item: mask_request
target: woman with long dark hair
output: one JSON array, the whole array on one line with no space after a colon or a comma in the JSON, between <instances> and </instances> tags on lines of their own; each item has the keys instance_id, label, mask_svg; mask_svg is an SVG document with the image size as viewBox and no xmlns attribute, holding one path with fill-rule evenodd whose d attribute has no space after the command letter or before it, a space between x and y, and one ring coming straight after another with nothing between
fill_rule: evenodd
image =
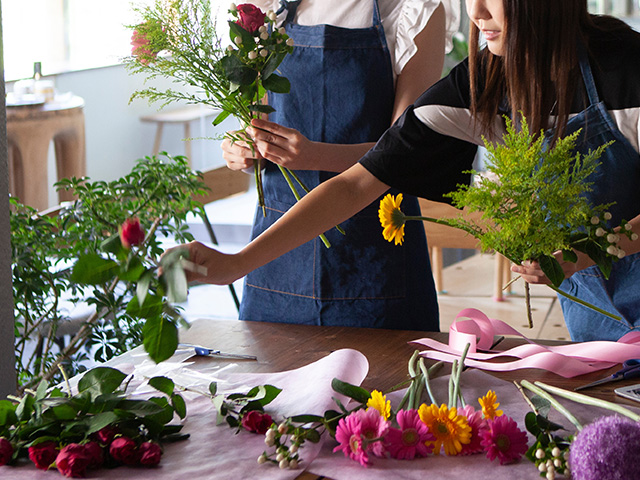
<instances>
[{"instance_id":1,"label":"woman with long dark hair","mask_svg":"<svg viewBox=\"0 0 640 480\"><path fill-rule=\"evenodd\" d=\"M315 189L270 228L236 255L225 255L195 243L189 245L191 260L208 268L208 274L198 280L221 284L229 283L355 214L392 186L404 192L439 201L459 184L469 182L470 158L484 136L493 141L500 139L504 131L504 115L518 121L523 114L533 132L544 130L548 142L581 129L576 149L582 153L614 140L601 158L590 199L594 205L616 202L611 209L613 226L640 215L640 35L617 19L588 14L586 0L467 0L467 9L471 22L469 59L456 66L451 73L428 90L389 128L373 148L354 166ZM640 253L634 253L615 263L610 279L606 281L595 266L575 273L563 283L561 288L622 317L622 321L612 320L572 302L562 302L565 319L574 340L616 339L632 329L640 328ZM534 264L516 268L533 281L542 281ZM255 139L259 148L268 135L256 129ZM479 49L481 35L487 44Z\"/></svg>"}]
</instances>

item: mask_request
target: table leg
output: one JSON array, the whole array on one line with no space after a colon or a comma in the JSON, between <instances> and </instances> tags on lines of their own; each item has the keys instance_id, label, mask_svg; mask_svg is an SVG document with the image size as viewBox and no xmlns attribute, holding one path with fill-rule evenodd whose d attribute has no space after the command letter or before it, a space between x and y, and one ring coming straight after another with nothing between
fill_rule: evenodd
<instances>
[{"instance_id":1,"label":"table leg","mask_svg":"<svg viewBox=\"0 0 640 480\"><path fill-rule=\"evenodd\" d=\"M75 125L71 125L69 130L63 132L54 136L54 142L57 172L58 181L59 179L75 177L80 178L86 175L86 151L84 127L84 119L79 119L74 121ZM74 197L70 191L61 191L58 193L59 201L71 201Z\"/></svg>"},{"instance_id":2,"label":"table leg","mask_svg":"<svg viewBox=\"0 0 640 480\"><path fill-rule=\"evenodd\" d=\"M47 136L36 136L30 135L28 141L9 141L9 162L11 166L11 183L15 189L11 192L20 202L28 205L38 210L43 210L49 207L48 194L48 178L47 165L42 163L42 158L47 158L51 138Z\"/></svg>"}]
</instances>

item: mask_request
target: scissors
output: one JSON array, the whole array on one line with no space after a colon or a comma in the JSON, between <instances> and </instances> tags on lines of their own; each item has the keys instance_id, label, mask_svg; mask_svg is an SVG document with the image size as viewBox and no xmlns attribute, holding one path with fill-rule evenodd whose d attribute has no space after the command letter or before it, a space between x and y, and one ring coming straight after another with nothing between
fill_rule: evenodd
<instances>
[{"instance_id":1,"label":"scissors","mask_svg":"<svg viewBox=\"0 0 640 480\"><path fill-rule=\"evenodd\" d=\"M178 348L193 348L196 355L199 356L215 356L229 358L251 360L257 360L257 356L249 355L235 354L222 352L222 351L196 345L186 344L180 344Z\"/></svg>"},{"instance_id":2,"label":"scissors","mask_svg":"<svg viewBox=\"0 0 640 480\"><path fill-rule=\"evenodd\" d=\"M640 359L631 359L623 362L623 368L617 371L611 375L582 386L575 388L576 391L611 382L638 377L640 377Z\"/></svg>"}]
</instances>

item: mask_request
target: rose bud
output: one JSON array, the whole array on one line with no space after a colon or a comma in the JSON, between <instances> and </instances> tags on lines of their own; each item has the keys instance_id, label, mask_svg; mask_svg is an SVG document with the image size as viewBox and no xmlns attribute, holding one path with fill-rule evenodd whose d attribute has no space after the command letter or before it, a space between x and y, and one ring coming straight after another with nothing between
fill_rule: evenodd
<instances>
[{"instance_id":1,"label":"rose bud","mask_svg":"<svg viewBox=\"0 0 640 480\"><path fill-rule=\"evenodd\" d=\"M72 478L80 478L85 476L86 470L90 463L90 458L88 457L84 446L76 443L72 443L64 447L58 454L55 461L58 471L64 476Z\"/></svg>"},{"instance_id":2,"label":"rose bud","mask_svg":"<svg viewBox=\"0 0 640 480\"><path fill-rule=\"evenodd\" d=\"M246 413L242 418L242 424L243 428L250 432L253 432L261 434L265 434L273 422L272 418L268 414L253 410Z\"/></svg>"},{"instance_id":3,"label":"rose bud","mask_svg":"<svg viewBox=\"0 0 640 480\"><path fill-rule=\"evenodd\" d=\"M56 443L52 441L47 441L28 447L28 453L29 459L33 462L38 469L47 470L50 468L55 461L58 454L58 449Z\"/></svg>"},{"instance_id":4,"label":"rose bud","mask_svg":"<svg viewBox=\"0 0 640 480\"><path fill-rule=\"evenodd\" d=\"M122 436L114 439L111 443L109 449L110 454L116 461L125 465L135 465L139 463L140 455L135 441L128 437Z\"/></svg>"},{"instance_id":5,"label":"rose bud","mask_svg":"<svg viewBox=\"0 0 640 480\"><path fill-rule=\"evenodd\" d=\"M104 453L102 447L98 443L94 441L90 441L84 445L86 453L90 460L89 468L98 468L102 466L104 462Z\"/></svg>"},{"instance_id":6,"label":"rose bud","mask_svg":"<svg viewBox=\"0 0 640 480\"><path fill-rule=\"evenodd\" d=\"M119 230L121 240L123 247L129 249L133 246L139 245L144 241L145 235L144 231L141 227L140 222L138 218L131 218L126 220L121 226Z\"/></svg>"},{"instance_id":7,"label":"rose bud","mask_svg":"<svg viewBox=\"0 0 640 480\"><path fill-rule=\"evenodd\" d=\"M235 22L241 27L248 32L253 33L257 32L260 26L264 25L265 21L265 14L257 6L250 4L242 4L237 6L237 11L239 15L239 21Z\"/></svg>"},{"instance_id":8,"label":"rose bud","mask_svg":"<svg viewBox=\"0 0 640 480\"><path fill-rule=\"evenodd\" d=\"M147 466L154 466L158 465L161 459L162 454L162 450L160 446L156 443L150 442L144 442L139 446L138 450L140 455L140 464Z\"/></svg>"},{"instance_id":9,"label":"rose bud","mask_svg":"<svg viewBox=\"0 0 640 480\"><path fill-rule=\"evenodd\" d=\"M112 442L116 435L120 433L120 430L116 427L109 425L104 427L92 435L92 439L96 441L103 446L108 446Z\"/></svg>"},{"instance_id":10,"label":"rose bud","mask_svg":"<svg viewBox=\"0 0 640 480\"><path fill-rule=\"evenodd\" d=\"M11 460L13 455L14 450L11 442L3 437L0 437L0 466L8 464Z\"/></svg>"}]
</instances>

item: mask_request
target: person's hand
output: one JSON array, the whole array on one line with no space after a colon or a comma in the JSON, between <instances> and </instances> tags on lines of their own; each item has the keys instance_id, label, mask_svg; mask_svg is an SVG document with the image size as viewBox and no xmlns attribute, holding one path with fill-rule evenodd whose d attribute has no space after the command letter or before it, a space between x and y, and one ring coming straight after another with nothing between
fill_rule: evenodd
<instances>
[{"instance_id":1,"label":"person's hand","mask_svg":"<svg viewBox=\"0 0 640 480\"><path fill-rule=\"evenodd\" d=\"M270 161L287 168L301 170L313 170L318 169L316 158L316 152L314 148L315 142L311 141L295 129L287 128L275 123L260 119L255 119L251 121L252 126L250 133L258 150L262 157Z\"/></svg>"},{"instance_id":2,"label":"person's hand","mask_svg":"<svg viewBox=\"0 0 640 480\"><path fill-rule=\"evenodd\" d=\"M199 242L194 241L186 244L170 248L164 254L177 249L186 250L187 254L185 257L188 261L183 264L188 282L199 282L220 285L226 285L231 283L241 277L239 273L239 268L234 255L226 254L222 253Z\"/></svg>"},{"instance_id":3,"label":"person's hand","mask_svg":"<svg viewBox=\"0 0 640 480\"><path fill-rule=\"evenodd\" d=\"M226 135L221 145L223 153L223 157L231 170L248 170L254 168L256 161L260 161L262 158L259 151L254 147L253 151L247 142L241 140L233 141ZM237 132L231 132L234 136L239 134Z\"/></svg>"},{"instance_id":4,"label":"person's hand","mask_svg":"<svg viewBox=\"0 0 640 480\"><path fill-rule=\"evenodd\" d=\"M549 278L545 275L537 261L526 261L519 265L512 265L511 271L520 275L526 282L533 284L551 284ZM559 263L564 273L565 278L568 278L576 272L595 264L586 254L577 252L578 260L576 263L563 260L562 256L562 252L555 252L555 258Z\"/></svg>"}]
</instances>

